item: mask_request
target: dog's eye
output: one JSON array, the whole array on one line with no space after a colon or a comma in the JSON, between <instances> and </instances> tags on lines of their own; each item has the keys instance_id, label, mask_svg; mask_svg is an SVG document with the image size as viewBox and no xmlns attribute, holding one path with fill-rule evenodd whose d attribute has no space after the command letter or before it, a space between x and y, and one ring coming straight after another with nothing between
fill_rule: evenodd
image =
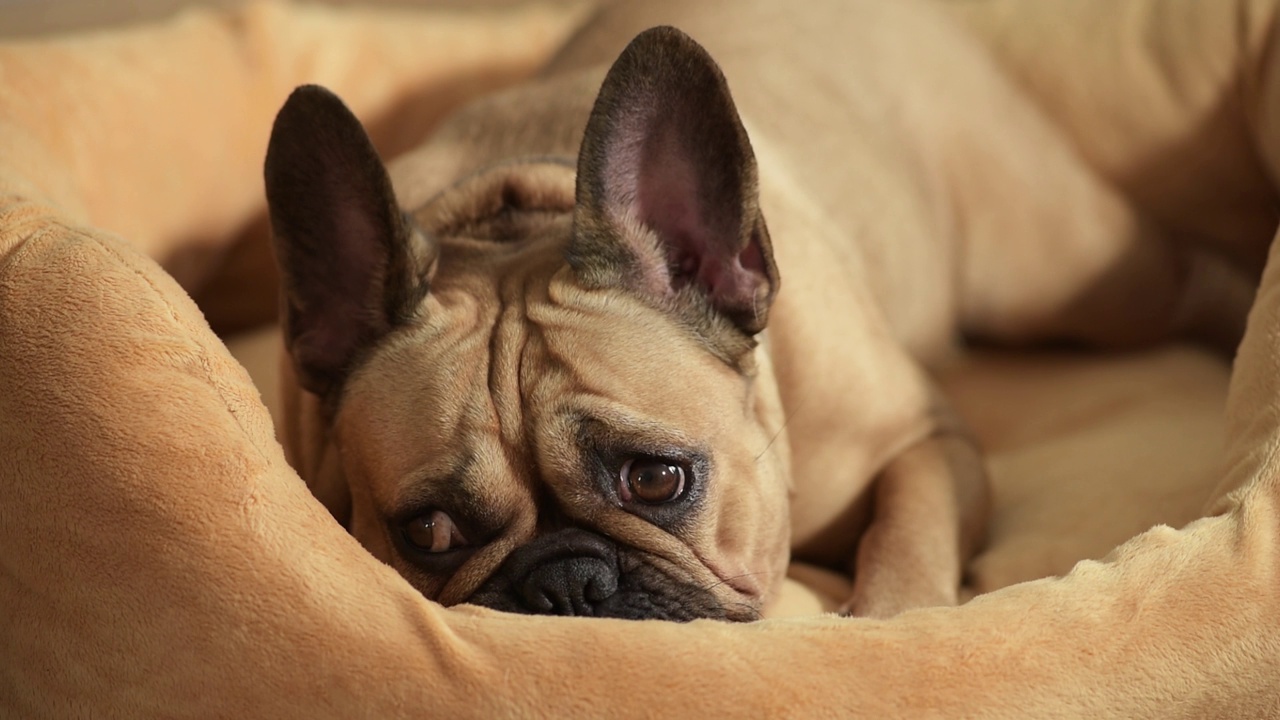
<instances>
[{"instance_id":1,"label":"dog's eye","mask_svg":"<svg viewBox=\"0 0 1280 720\"><path fill-rule=\"evenodd\" d=\"M647 504L660 504L673 501L682 496L685 490L687 473L681 464L660 458L643 457L630 460L621 468L619 475L620 482L619 493L624 502L638 501Z\"/></svg>"},{"instance_id":2,"label":"dog's eye","mask_svg":"<svg viewBox=\"0 0 1280 720\"><path fill-rule=\"evenodd\" d=\"M406 523L403 530L405 538L416 549L433 553L440 553L466 546L467 542L448 514L437 509L414 517Z\"/></svg>"}]
</instances>

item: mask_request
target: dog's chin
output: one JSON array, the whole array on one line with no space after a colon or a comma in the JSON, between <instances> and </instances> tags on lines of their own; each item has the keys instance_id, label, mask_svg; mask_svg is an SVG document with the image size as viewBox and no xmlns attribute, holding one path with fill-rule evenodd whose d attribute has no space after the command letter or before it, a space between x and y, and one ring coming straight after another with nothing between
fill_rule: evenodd
<instances>
[{"instance_id":1,"label":"dog's chin","mask_svg":"<svg viewBox=\"0 0 1280 720\"><path fill-rule=\"evenodd\" d=\"M641 620L652 619L682 622L703 619L745 622L759 619L759 609L750 603L723 603L708 588L671 576L643 553L616 545L607 538L584 530L572 529L549 534L517 549L488 581L469 598L468 603L512 613L597 617Z\"/></svg>"}]
</instances>

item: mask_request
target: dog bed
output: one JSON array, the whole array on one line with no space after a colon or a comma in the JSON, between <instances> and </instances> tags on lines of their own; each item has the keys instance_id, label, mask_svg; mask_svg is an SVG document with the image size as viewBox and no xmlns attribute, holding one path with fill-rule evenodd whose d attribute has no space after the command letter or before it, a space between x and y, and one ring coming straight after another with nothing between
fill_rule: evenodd
<instances>
[{"instance_id":1,"label":"dog bed","mask_svg":"<svg viewBox=\"0 0 1280 720\"><path fill-rule=\"evenodd\" d=\"M478 11L259 3L231 9L190 11L153 23L0 45L0 556L0 717L546 716L1197 717L1280 717L1280 480L1280 257L1270 260L1234 367L1204 351L1176 346L1114 357L1009 352L965 356L943 373L943 382L990 452L996 507L987 548L969 569L975 597L960 608L918 610L884 621L824 616L842 580L798 566L778 617L752 624L636 622L517 616L430 603L342 531L284 461L264 399L245 368L252 367L270 402L271 334L231 339L243 365L220 337L270 316L272 279L263 259L261 162L272 115L293 85L315 81L332 87L366 120L385 155L411 147L436 117L469 95L530 73L590 10L567 3ZM1209 237L1238 250L1241 263L1263 265L1275 225L1275 171L1280 165L1274 1L965 0L936 6L970 28L1091 165L1135 207L1188 238Z\"/></svg>"}]
</instances>

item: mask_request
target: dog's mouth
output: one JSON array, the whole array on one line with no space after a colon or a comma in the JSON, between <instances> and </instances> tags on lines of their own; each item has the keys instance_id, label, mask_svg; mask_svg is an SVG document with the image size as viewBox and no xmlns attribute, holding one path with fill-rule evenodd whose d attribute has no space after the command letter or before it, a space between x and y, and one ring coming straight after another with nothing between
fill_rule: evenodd
<instances>
[{"instance_id":1,"label":"dog's mouth","mask_svg":"<svg viewBox=\"0 0 1280 720\"><path fill-rule=\"evenodd\" d=\"M748 603L723 603L711 590L674 577L637 551L619 547L603 536L580 529L566 529L544 536L515 550L497 571L468 599L469 603L512 613L640 619L655 619L682 622L703 618L742 622L759 619L759 609Z\"/></svg>"}]
</instances>

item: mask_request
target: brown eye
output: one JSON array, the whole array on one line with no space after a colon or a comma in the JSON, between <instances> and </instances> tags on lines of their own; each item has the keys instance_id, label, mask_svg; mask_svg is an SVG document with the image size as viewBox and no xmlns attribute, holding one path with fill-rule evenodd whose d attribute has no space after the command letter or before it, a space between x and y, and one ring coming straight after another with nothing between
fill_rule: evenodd
<instances>
[{"instance_id":1,"label":"brown eye","mask_svg":"<svg viewBox=\"0 0 1280 720\"><path fill-rule=\"evenodd\" d=\"M620 494L623 500L627 502L634 500L648 504L660 504L673 501L681 496L685 490L686 474L684 469L681 465L659 458L636 458L627 462L620 471Z\"/></svg>"},{"instance_id":2,"label":"brown eye","mask_svg":"<svg viewBox=\"0 0 1280 720\"><path fill-rule=\"evenodd\" d=\"M448 514L435 510L415 517L408 521L404 527L404 535L408 542L417 549L433 553L441 553L467 545L467 543Z\"/></svg>"}]
</instances>

